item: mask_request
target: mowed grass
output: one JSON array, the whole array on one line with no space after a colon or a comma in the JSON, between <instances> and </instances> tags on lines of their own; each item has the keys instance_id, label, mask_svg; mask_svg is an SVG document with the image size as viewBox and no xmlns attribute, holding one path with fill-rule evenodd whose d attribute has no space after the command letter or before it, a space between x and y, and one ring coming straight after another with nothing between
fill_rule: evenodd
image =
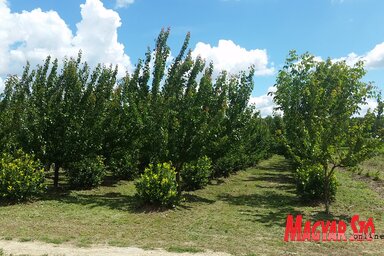
<instances>
[{"instance_id":1,"label":"mowed grass","mask_svg":"<svg viewBox=\"0 0 384 256\"><path fill-rule=\"evenodd\" d=\"M361 180L368 184L369 184L370 188L377 192L377 193L384 196L384 147L383 147L380 154L374 157L359 164L357 168L353 168L351 169L354 175L355 179Z\"/></svg>"},{"instance_id":2,"label":"mowed grass","mask_svg":"<svg viewBox=\"0 0 384 256\"><path fill-rule=\"evenodd\" d=\"M364 181L356 180L350 172L340 171L337 175L340 184L336 201L332 206L332 216L324 216L322 205L304 205L296 196L292 172L286 160L278 155L270 159L261 162L257 167L240 172L227 179L216 180L205 189L184 194L185 200L176 209L165 211L154 211L148 208L138 208L134 195L135 191L133 182L123 181L88 191L75 191L50 194L35 202L0 207L0 237L22 241L37 240L53 243L70 243L80 246L89 246L93 244L107 244L117 246L135 246L143 248L162 248L177 252L199 252L203 250L210 250L227 252L237 255L336 255L381 255L384 251L384 240L376 240L372 242L283 242L287 214L304 214L304 220L333 219L342 219L348 223L354 214L360 214L360 218L364 220L373 216L377 234L384 234L384 196L373 190Z\"/></svg>"},{"instance_id":3,"label":"mowed grass","mask_svg":"<svg viewBox=\"0 0 384 256\"><path fill-rule=\"evenodd\" d=\"M370 159L365 161L361 164L358 166L362 169L362 173L359 175L363 175L371 178L378 181L383 180L384 180L384 153L381 154Z\"/></svg>"}]
</instances>

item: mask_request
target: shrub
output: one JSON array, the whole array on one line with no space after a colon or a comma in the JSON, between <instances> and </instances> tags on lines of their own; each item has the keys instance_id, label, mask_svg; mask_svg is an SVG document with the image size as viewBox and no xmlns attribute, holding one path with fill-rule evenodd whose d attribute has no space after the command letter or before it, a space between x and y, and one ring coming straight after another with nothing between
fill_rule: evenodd
<instances>
[{"instance_id":1,"label":"shrub","mask_svg":"<svg viewBox=\"0 0 384 256\"><path fill-rule=\"evenodd\" d=\"M207 185L212 174L212 167L210 158L204 156L193 162L185 164L182 169L181 172L182 183L183 189L188 190L194 190L202 188Z\"/></svg>"},{"instance_id":2,"label":"shrub","mask_svg":"<svg viewBox=\"0 0 384 256\"><path fill-rule=\"evenodd\" d=\"M3 153L0 162L0 198L11 200L23 200L43 191L44 187L44 170L41 164L38 160L34 160L33 156L22 152L20 149L14 154Z\"/></svg>"},{"instance_id":3,"label":"shrub","mask_svg":"<svg viewBox=\"0 0 384 256\"><path fill-rule=\"evenodd\" d=\"M103 158L99 156L91 156L83 159L77 162L70 163L67 168L66 173L70 187L80 189L89 189L97 186L101 184L105 176L106 172Z\"/></svg>"},{"instance_id":4,"label":"shrub","mask_svg":"<svg viewBox=\"0 0 384 256\"><path fill-rule=\"evenodd\" d=\"M133 179L138 173L138 162L137 158L136 158L130 154L122 154L119 156L114 156L110 161L108 164L108 169L117 177L123 179Z\"/></svg>"},{"instance_id":5,"label":"shrub","mask_svg":"<svg viewBox=\"0 0 384 256\"><path fill-rule=\"evenodd\" d=\"M314 201L319 200L323 200L325 196L324 191L324 173L323 169L321 165L304 165L296 170L297 193L305 200L309 200ZM329 186L330 195L330 199L334 200L336 193L338 183L334 174L331 178Z\"/></svg>"},{"instance_id":6,"label":"shrub","mask_svg":"<svg viewBox=\"0 0 384 256\"><path fill-rule=\"evenodd\" d=\"M177 191L176 174L174 166L173 168L170 163L160 163L155 165L151 164L145 169L143 173L135 184L137 190L137 194L140 199L145 203L161 206L172 206L177 203L178 200Z\"/></svg>"},{"instance_id":7,"label":"shrub","mask_svg":"<svg viewBox=\"0 0 384 256\"><path fill-rule=\"evenodd\" d=\"M235 166L235 161L236 161L235 157L234 157L229 154L227 155L222 157L217 160L214 165L214 176L217 177L229 177L230 173L234 170Z\"/></svg>"}]
</instances>

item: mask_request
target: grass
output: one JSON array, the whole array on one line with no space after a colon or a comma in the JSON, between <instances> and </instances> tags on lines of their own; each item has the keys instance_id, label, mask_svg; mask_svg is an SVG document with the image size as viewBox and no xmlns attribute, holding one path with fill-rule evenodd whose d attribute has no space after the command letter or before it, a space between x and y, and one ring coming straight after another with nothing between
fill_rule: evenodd
<instances>
[{"instance_id":1,"label":"grass","mask_svg":"<svg viewBox=\"0 0 384 256\"><path fill-rule=\"evenodd\" d=\"M167 248L167 251L171 252L182 253L186 252L193 253L203 252L205 251L199 248L189 247L172 246L171 246Z\"/></svg>"},{"instance_id":2,"label":"grass","mask_svg":"<svg viewBox=\"0 0 384 256\"><path fill-rule=\"evenodd\" d=\"M381 154L371 159L365 161L361 164L358 166L360 167L362 171L360 174L365 172L367 177L371 177L376 180L383 180L384 178L384 153Z\"/></svg>"},{"instance_id":3,"label":"grass","mask_svg":"<svg viewBox=\"0 0 384 256\"><path fill-rule=\"evenodd\" d=\"M7 255L9 254L4 253L3 249L0 249L0 256L13 256L13 254ZM21 254L17 254L17 256L28 256L30 255ZM42 254L44 255L40 255L43 256L49 256L46 254Z\"/></svg>"},{"instance_id":4,"label":"grass","mask_svg":"<svg viewBox=\"0 0 384 256\"><path fill-rule=\"evenodd\" d=\"M336 174L340 184L335 203L331 206L332 216L324 216L322 205L303 205L296 196L293 177L289 165L282 157L275 156L260 163L257 167L240 172L226 179L215 181L205 189L184 194L185 198L181 205L175 209L167 211L155 211L149 208L136 207L134 182L125 181L111 182L97 189L86 191L65 191L50 193L38 201L23 204L0 206L0 237L18 239L28 238L53 243L70 243L80 246L89 246L93 244L108 244L116 246L134 246L144 248L164 248L170 251L181 252L198 252L204 250L223 251L238 255L296 255L348 255L352 252L357 255L370 254L379 255L384 245L384 240L369 242L323 243L307 242L303 243L293 242L285 243L283 239L287 214L303 214L303 219L316 220L325 218L336 219L344 219L347 223L354 214L360 214L361 220L373 216L377 234L384 234L384 204L383 195L372 189L364 180L356 180L351 172L341 171Z\"/></svg>"},{"instance_id":5,"label":"grass","mask_svg":"<svg viewBox=\"0 0 384 256\"><path fill-rule=\"evenodd\" d=\"M28 242L33 240L30 238L23 237L18 240L21 242Z\"/></svg>"},{"instance_id":6,"label":"grass","mask_svg":"<svg viewBox=\"0 0 384 256\"><path fill-rule=\"evenodd\" d=\"M378 155L371 159L365 161L359 165L354 169L353 169L355 174L355 178L363 181L369 185L371 189L372 189L384 197L384 147L382 152Z\"/></svg>"}]
</instances>

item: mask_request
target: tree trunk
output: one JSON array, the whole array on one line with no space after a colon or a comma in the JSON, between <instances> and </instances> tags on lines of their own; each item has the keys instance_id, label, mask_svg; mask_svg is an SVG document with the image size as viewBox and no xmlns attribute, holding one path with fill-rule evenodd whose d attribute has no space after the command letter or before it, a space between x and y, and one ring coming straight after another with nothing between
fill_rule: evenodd
<instances>
[{"instance_id":1,"label":"tree trunk","mask_svg":"<svg viewBox=\"0 0 384 256\"><path fill-rule=\"evenodd\" d=\"M178 196L180 197L182 192L181 185L181 175L180 173L182 168L182 164L177 164L175 165L176 177L177 188Z\"/></svg>"},{"instance_id":2,"label":"tree trunk","mask_svg":"<svg viewBox=\"0 0 384 256\"><path fill-rule=\"evenodd\" d=\"M53 178L54 183L54 187L57 188L58 188L59 182L59 164L55 163L54 166L54 180Z\"/></svg>"},{"instance_id":3,"label":"tree trunk","mask_svg":"<svg viewBox=\"0 0 384 256\"><path fill-rule=\"evenodd\" d=\"M176 178L177 190L177 194L180 198L181 195L181 191L182 193L181 188L181 170L183 167L184 162L180 162L182 163L179 163L175 165L176 173Z\"/></svg>"},{"instance_id":4,"label":"tree trunk","mask_svg":"<svg viewBox=\"0 0 384 256\"><path fill-rule=\"evenodd\" d=\"M330 179L328 175L328 166L324 166L324 196L325 210L326 214L329 214L330 212L330 198L329 183Z\"/></svg>"},{"instance_id":5,"label":"tree trunk","mask_svg":"<svg viewBox=\"0 0 384 256\"><path fill-rule=\"evenodd\" d=\"M180 170L177 170L176 174L176 178L177 188L178 196L181 196L181 191L182 193L181 188L181 183L180 174Z\"/></svg>"},{"instance_id":6,"label":"tree trunk","mask_svg":"<svg viewBox=\"0 0 384 256\"><path fill-rule=\"evenodd\" d=\"M326 196L325 203L325 212L328 216L330 213L330 207L329 196Z\"/></svg>"}]
</instances>

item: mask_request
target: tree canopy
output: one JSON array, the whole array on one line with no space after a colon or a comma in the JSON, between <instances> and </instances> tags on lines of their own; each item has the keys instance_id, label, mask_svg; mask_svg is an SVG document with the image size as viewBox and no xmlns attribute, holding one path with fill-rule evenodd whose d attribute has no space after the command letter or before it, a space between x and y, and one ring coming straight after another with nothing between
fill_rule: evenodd
<instances>
[{"instance_id":1,"label":"tree canopy","mask_svg":"<svg viewBox=\"0 0 384 256\"><path fill-rule=\"evenodd\" d=\"M121 178L134 178L150 164L170 162L174 165L178 181L180 184L180 171L185 163L193 162L204 156L210 157L215 170L214 175L227 175L233 170L253 164L267 154L269 133L264 121L247 103L253 89L254 68L230 76L224 71L215 76L213 63L207 63L199 57L193 58L188 46L190 37L188 33L178 54L170 61L170 49L166 42L171 31L163 29L158 36L153 50L148 49L143 60L139 60L132 74L127 74L121 79L117 78L117 67L100 64L93 68L83 61L81 51L77 58L68 58L61 63L48 57L42 66L38 66L34 69L27 64L21 77L9 76L5 83L6 87L0 102L0 129L3 150L23 149L25 152L32 153L44 163L47 169L54 163L55 169L55 186L58 186L59 168L65 170L73 166L81 166L76 162L102 157L108 169Z\"/></svg>"},{"instance_id":2,"label":"tree canopy","mask_svg":"<svg viewBox=\"0 0 384 256\"><path fill-rule=\"evenodd\" d=\"M368 115L360 121L356 116L360 114L361 106L367 103L367 99L375 96L373 85L361 81L365 73L362 62L358 62L352 67L347 65L345 61L334 62L330 59L323 61L317 61L314 56L307 53L298 56L293 50L288 57L285 65L278 75L276 85L276 91L274 98L278 109L282 111L285 128L284 139L290 156L298 166L310 164L317 164L322 166L324 174L325 200L327 211L329 211L329 182L337 167L353 166L372 155L377 141L370 133L374 120Z\"/></svg>"}]
</instances>

